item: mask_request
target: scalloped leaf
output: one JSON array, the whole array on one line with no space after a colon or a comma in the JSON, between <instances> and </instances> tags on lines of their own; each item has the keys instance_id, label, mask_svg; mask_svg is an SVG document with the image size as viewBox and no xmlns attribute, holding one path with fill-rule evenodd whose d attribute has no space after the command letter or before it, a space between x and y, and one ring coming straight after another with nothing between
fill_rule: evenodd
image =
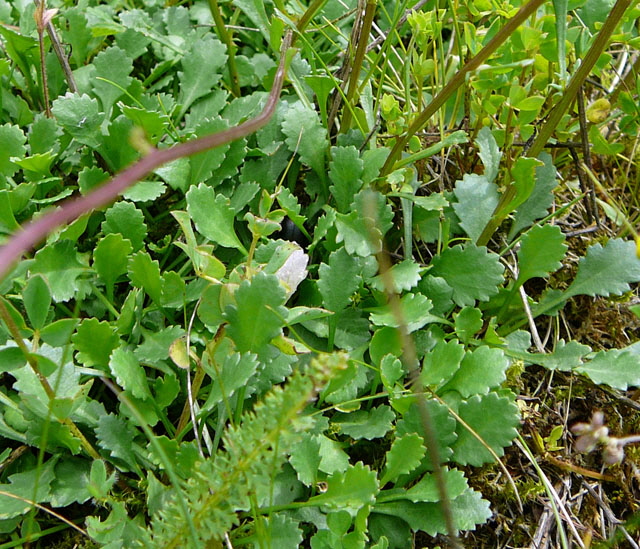
<instances>
[{"instance_id":1,"label":"scalloped leaf","mask_svg":"<svg viewBox=\"0 0 640 549\"><path fill-rule=\"evenodd\" d=\"M585 257L580 260L576 277L565 293L566 298L578 295L602 296L619 295L630 290L629 283L640 281L640 260L636 254L636 246L634 242L620 239L612 239L604 246L597 244L590 246Z\"/></svg>"},{"instance_id":2,"label":"scalloped leaf","mask_svg":"<svg viewBox=\"0 0 640 549\"><path fill-rule=\"evenodd\" d=\"M375 471L371 471L369 467L359 462L355 466L349 466L345 473L339 472L335 473L327 479L328 486L326 492L308 499L308 503L347 511L354 516L363 506L372 505L379 490L378 481Z\"/></svg>"},{"instance_id":3,"label":"scalloped leaf","mask_svg":"<svg viewBox=\"0 0 640 549\"><path fill-rule=\"evenodd\" d=\"M226 307L225 315L229 323L227 332L236 344L237 350L242 353L247 352L254 352L259 354L270 341L281 333L287 314L287 309L283 306L286 300L286 292L276 276L260 272L251 279L243 281L235 292L236 305L230 305Z\"/></svg>"},{"instance_id":4,"label":"scalloped leaf","mask_svg":"<svg viewBox=\"0 0 640 549\"><path fill-rule=\"evenodd\" d=\"M128 258L133 249L130 241L118 233L110 233L101 239L94 250L93 263L94 268L107 287L107 295L111 294L115 282L119 276L127 273L127 266Z\"/></svg>"},{"instance_id":5,"label":"scalloped leaf","mask_svg":"<svg viewBox=\"0 0 640 549\"><path fill-rule=\"evenodd\" d=\"M331 150L332 161L330 162L329 177L333 184L329 188L336 202L338 212L344 213L348 211L355 195L360 189L363 183L361 178L363 173L364 165L363 161L360 157L358 150L353 146L346 147L332 147Z\"/></svg>"},{"instance_id":6,"label":"scalloped leaf","mask_svg":"<svg viewBox=\"0 0 640 549\"><path fill-rule=\"evenodd\" d=\"M282 123L282 130L286 137L285 141L289 149L293 153L297 152L302 162L310 167L318 174L324 174L325 164L325 155L328 147L327 130L322 124L317 112L304 106L301 102L297 102L287 110Z\"/></svg>"},{"instance_id":7,"label":"scalloped leaf","mask_svg":"<svg viewBox=\"0 0 640 549\"><path fill-rule=\"evenodd\" d=\"M119 339L115 329L107 321L99 321L95 318L91 318L82 320L71 340L77 352L76 359L86 366L97 366L106 370L109 363L111 352L119 346Z\"/></svg>"},{"instance_id":8,"label":"scalloped leaf","mask_svg":"<svg viewBox=\"0 0 640 549\"><path fill-rule=\"evenodd\" d=\"M477 394L486 394L492 388L496 387L506 379L506 370L509 364L502 350L485 346L481 346L471 352L467 352L462 361L459 368L453 375L450 381L443 386L440 392L455 390L465 398Z\"/></svg>"},{"instance_id":9,"label":"scalloped leaf","mask_svg":"<svg viewBox=\"0 0 640 549\"><path fill-rule=\"evenodd\" d=\"M447 249L433 259L430 275L442 277L453 290L453 300L461 307L474 305L476 300L483 301L498 293L499 287L503 280L504 267L500 264L498 255L488 251L486 247L479 247L469 242L465 247L458 245Z\"/></svg>"},{"instance_id":10,"label":"scalloped leaf","mask_svg":"<svg viewBox=\"0 0 640 549\"><path fill-rule=\"evenodd\" d=\"M391 447L386 455L386 462L382 477L380 482L380 486L384 486L389 482L395 481L399 476L410 473L419 466L425 455L426 451L423 438L416 433L407 433L402 436L395 438Z\"/></svg>"},{"instance_id":11,"label":"scalloped leaf","mask_svg":"<svg viewBox=\"0 0 640 549\"><path fill-rule=\"evenodd\" d=\"M432 307L431 301L422 294L416 294L410 293L403 296L400 300L401 319L397 318L392 308L388 305L377 309L381 312L372 312L370 316L371 322L377 326L386 326L398 328L402 323L406 324L407 330L411 333L421 328L428 323L440 320L429 313Z\"/></svg>"},{"instance_id":12,"label":"scalloped leaf","mask_svg":"<svg viewBox=\"0 0 640 549\"><path fill-rule=\"evenodd\" d=\"M393 286L391 290L395 293L399 293L410 290L420 282L423 268L411 259L407 259L392 266L389 270L388 276L393 280ZM371 287L379 291L385 291L383 275L378 275L371 280Z\"/></svg>"},{"instance_id":13,"label":"scalloped leaf","mask_svg":"<svg viewBox=\"0 0 640 549\"><path fill-rule=\"evenodd\" d=\"M144 400L151 398L151 393L149 388L145 371L132 351L125 348L121 347L112 351L109 362L109 368L112 374L123 389L130 392L135 397Z\"/></svg>"},{"instance_id":14,"label":"scalloped leaf","mask_svg":"<svg viewBox=\"0 0 640 549\"><path fill-rule=\"evenodd\" d=\"M536 277L545 277L561 268L563 259L568 248L566 244L564 235L558 226L546 224L542 226L536 225L522 237L520 249L518 251L518 265L519 271L516 285L520 286L530 279Z\"/></svg>"},{"instance_id":15,"label":"scalloped leaf","mask_svg":"<svg viewBox=\"0 0 640 549\"><path fill-rule=\"evenodd\" d=\"M211 92L216 86L221 77L221 69L226 66L227 57L225 45L209 33L193 44L192 49L183 58L181 62L183 71L178 73L180 84L180 95L179 102L182 106L178 118L181 119L195 101Z\"/></svg>"},{"instance_id":16,"label":"scalloped leaf","mask_svg":"<svg viewBox=\"0 0 640 549\"><path fill-rule=\"evenodd\" d=\"M496 184L489 181L486 176L475 174L465 174L462 180L456 182L454 193L458 201L452 205L460 221L461 226L473 242L477 241L488 221L491 217L499 201L499 196Z\"/></svg>"},{"instance_id":17,"label":"scalloped leaf","mask_svg":"<svg viewBox=\"0 0 640 549\"><path fill-rule=\"evenodd\" d=\"M102 224L101 228L105 234L118 233L130 241L133 246L134 251L138 251L143 247L144 241L147 235L147 227L144 221L144 214L133 203L126 201L122 201L115 204L105 212L105 220Z\"/></svg>"},{"instance_id":18,"label":"scalloped leaf","mask_svg":"<svg viewBox=\"0 0 640 549\"><path fill-rule=\"evenodd\" d=\"M390 407L385 405L381 405L369 411L360 410L345 414L341 413L335 414L331 421L344 433L354 439L365 439L370 440L382 437L391 430L396 416Z\"/></svg>"},{"instance_id":19,"label":"scalloped leaf","mask_svg":"<svg viewBox=\"0 0 640 549\"><path fill-rule=\"evenodd\" d=\"M95 432L99 446L108 451L111 456L120 460L127 466L121 468L131 471L139 471L139 467L133 450L135 433L132 427L124 421L118 416L110 414L99 417Z\"/></svg>"},{"instance_id":20,"label":"scalloped leaf","mask_svg":"<svg viewBox=\"0 0 640 549\"><path fill-rule=\"evenodd\" d=\"M234 227L235 214L228 198L223 195L217 195L212 187L202 183L196 187L191 187L186 195L188 212L192 219L198 231L205 237L221 246L235 248L247 253L237 236Z\"/></svg>"},{"instance_id":21,"label":"scalloped leaf","mask_svg":"<svg viewBox=\"0 0 640 549\"><path fill-rule=\"evenodd\" d=\"M517 435L517 428L520 423L520 418L518 408L511 398L498 396L494 391L486 395L476 395L467 400L460 403L458 414L468 427L474 431L495 453L499 458L504 454L504 448L510 445L512 441ZM456 430L458 437L452 447L454 452L452 460L463 465L479 466L488 463L492 463L496 460L483 444L463 424L458 424Z\"/></svg>"},{"instance_id":22,"label":"scalloped leaf","mask_svg":"<svg viewBox=\"0 0 640 549\"><path fill-rule=\"evenodd\" d=\"M39 273L43 275L48 282L54 302L63 302L72 299L80 286L78 279L82 274L88 271L88 267L80 261L80 257L73 244L70 240L62 240L47 246L37 252L35 256L35 260L30 267L30 272L34 274Z\"/></svg>"},{"instance_id":23,"label":"scalloped leaf","mask_svg":"<svg viewBox=\"0 0 640 549\"><path fill-rule=\"evenodd\" d=\"M592 360L585 363L574 368L575 372L587 375L595 384L606 384L616 389L622 390L626 390L630 387L636 387L640 386L640 359L637 354L628 351L624 349L613 349L596 353Z\"/></svg>"},{"instance_id":24,"label":"scalloped leaf","mask_svg":"<svg viewBox=\"0 0 640 549\"><path fill-rule=\"evenodd\" d=\"M448 342L442 341L438 341L434 348L426 354L423 360L422 370L421 374L422 382L425 386L437 387L451 378L457 371L465 354L464 347L454 340Z\"/></svg>"},{"instance_id":25,"label":"scalloped leaf","mask_svg":"<svg viewBox=\"0 0 640 549\"><path fill-rule=\"evenodd\" d=\"M360 285L361 280L360 271L362 270L360 261L355 257L349 254L343 246L330 254L328 265L324 263L320 264L318 271L319 277L317 284L318 289L323 299L324 306L331 311L338 312L345 308L349 303L351 297Z\"/></svg>"}]
</instances>

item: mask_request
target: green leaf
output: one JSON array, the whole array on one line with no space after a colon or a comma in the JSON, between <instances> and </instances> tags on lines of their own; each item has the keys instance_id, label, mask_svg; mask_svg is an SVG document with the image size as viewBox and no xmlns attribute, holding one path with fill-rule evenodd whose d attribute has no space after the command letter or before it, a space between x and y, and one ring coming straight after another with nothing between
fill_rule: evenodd
<instances>
[{"instance_id":1,"label":"green leaf","mask_svg":"<svg viewBox=\"0 0 640 549\"><path fill-rule=\"evenodd\" d=\"M221 77L220 71L225 66L227 61L226 48L219 40L208 34L193 44L191 51L185 55L181 62L183 71L178 73L180 84L180 92L179 101L181 107L178 119L182 118L192 104L198 99L208 94L215 88Z\"/></svg>"},{"instance_id":2,"label":"green leaf","mask_svg":"<svg viewBox=\"0 0 640 549\"><path fill-rule=\"evenodd\" d=\"M71 337L74 332L79 320L72 318L64 318L56 321L46 326L41 330L40 335L44 342L53 347L62 347L67 345L70 341Z\"/></svg>"},{"instance_id":3,"label":"green leaf","mask_svg":"<svg viewBox=\"0 0 640 549\"><path fill-rule=\"evenodd\" d=\"M612 349L605 351L600 351L590 360L574 368L575 372L587 375L596 384L606 384L616 389L625 391L630 387L635 387L640 386L640 369L638 365L638 355L623 349Z\"/></svg>"},{"instance_id":4,"label":"green leaf","mask_svg":"<svg viewBox=\"0 0 640 549\"><path fill-rule=\"evenodd\" d=\"M426 404L432 423L434 431L437 435L437 446L440 459L442 463L446 463L450 458L453 452L451 448L457 438L456 431L456 421L451 415L447 406L435 400L428 400ZM416 433L425 439L421 415L414 400L408 408L401 419L397 422L396 431L396 436L401 436L407 433ZM432 467L428 453L424 460Z\"/></svg>"},{"instance_id":5,"label":"green leaf","mask_svg":"<svg viewBox=\"0 0 640 549\"><path fill-rule=\"evenodd\" d=\"M140 250L144 244L144 240L147 234L147 227L144 221L144 213L129 201L122 201L115 204L105 212L105 220L102 224L101 228L105 234L116 233L120 233L124 238L129 240L133 246L134 251Z\"/></svg>"},{"instance_id":6,"label":"green leaf","mask_svg":"<svg viewBox=\"0 0 640 549\"><path fill-rule=\"evenodd\" d=\"M123 389L129 392L135 397L144 400L151 397L150 390L147 381L145 369L139 363L136 357L132 351L121 347L112 352L109 362L109 367L112 374Z\"/></svg>"},{"instance_id":7,"label":"green leaf","mask_svg":"<svg viewBox=\"0 0 640 549\"><path fill-rule=\"evenodd\" d=\"M160 270L158 261L152 260L149 254L143 251L139 251L130 258L128 262L128 274L131 281L134 286L144 289L147 294L153 299L153 301L159 304L162 298L162 280L160 274Z\"/></svg>"},{"instance_id":8,"label":"green leaf","mask_svg":"<svg viewBox=\"0 0 640 549\"><path fill-rule=\"evenodd\" d=\"M520 286L530 279L536 277L545 277L561 268L563 259L568 248L564 242L565 238L561 230L558 226L546 224L542 226L537 225L530 230L522 237L520 249L518 251L518 265L519 271L516 285Z\"/></svg>"},{"instance_id":9,"label":"green leaf","mask_svg":"<svg viewBox=\"0 0 640 549\"><path fill-rule=\"evenodd\" d=\"M539 159L543 162L543 166L537 166L535 172L535 185L530 195L521 205L517 207L514 216L514 220L510 230L508 238L511 240L523 229L532 225L534 221L546 216L549 209L553 203L554 197L553 191L557 185L556 170L551 157L548 153L540 153Z\"/></svg>"},{"instance_id":10,"label":"green leaf","mask_svg":"<svg viewBox=\"0 0 640 549\"><path fill-rule=\"evenodd\" d=\"M479 155L485 168L485 177L488 182L493 182L497 176L502 155L499 149L496 141L490 129L485 126L478 133L475 142L479 149L478 155Z\"/></svg>"},{"instance_id":11,"label":"green leaf","mask_svg":"<svg viewBox=\"0 0 640 549\"><path fill-rule=\"evenodd\" d=\"M51 293L47 284L42 276L37 275L30 277L22 292L23 302L32 327L36 330L40 330L45 324L51 303Z\"/></svg>"},{"instance_id":12,"label":"green leaf","mask_svg":"<svg viewBox=\"0 0 640 549\"><path fill-rule=\"evenodd\" d=\"M190 182L192 186L206 181L211 178L215 170L219 169L225 158L227 152L232 144L228 143L196 155L192 156L190 160L191 169ZM201 137L222 131L229 127L228 121L219 117L214 118L206 118L195 127L195 137Z\"/></svg>"},{"instance_id":13,"label":"green leaf","mask_svg":"<svg viewBox=\"0 0 640 549\"><path fill-rule=\"evenodd\" d=\"M464 347L454 340L448 342L442 341L438 341L434 348L425 355L423 362L422 371L421 375L423 384L432 387L438 387L451 378L460 367L461 362L465 354Z\"/></svg>"},{"instance_id":14,"label":"green leaf","mask_svg":"<svg viewBox=\"0 0 640 549\"><path fill-rule=\"evenodd\" d=\"M374 507L374 512L398 517L407 522L413 531L423 531L432 536L447 533L446 523L443 516L441 503L416 503L406 500L399 500L386 503L378 504ZM492 514L487 501L482 499L481 494L469 489L449 503L455 529L474 530L476 525L484 523Z\"/></svg>"},{"instance_id":15,"label":"green leaf","mask_svg":"<svg viewBox=\"0 0 640 549\"><path fill-rule=\"evenodd\" d=\"M0 490L17 496L17 499L0 494L0 520L5 520L25 514L32 508L31 501L40 503L49 501L51 496L51 484L55 478L54 467L59 458L53 458L44 464L25 472L16 473L8 477L9 484L0 484Z\"/></svg>"},{"instance_id":16,"label":"green leaf","mask_svg":"<svg viewBox=\"0 0 640 549\"><path fill-rule=\"evenodd\" d=\"M421 273L424 269L412 259L407 259L394 265L390 268L387 275L392 279L393 285L390 291L397 293L409 290L416 286L421 279ZM379 291L385 291L383 275L379 275L371 280L371 287Z\"/></svg>"},{"instance_id":17,"label":"green leaf","mask_svg":"<svg viewBox=\"0 0 640 549\"><path fill-rule=\"evenodd\" d=\"M349 254L354 254L364 257L372 255L381 251L382 247L382 234L376 226L370 230L371 220L367 220L360 216L358 212L353 211L349 214L336 214L336 226L338 233L336 239L338 243L344 242L344 246Z\"/></svg>"},{"instance_id":18,"label":"green leaf","mask_svg":"<svg viewBox=\"0 0 640 549\"><path fill-rule=\"evenodd\" d=\"M178 326L170 326L159 330L145 333L144 343L138 346L134 352L139 361L144 363L157 364L168 358L170 346L173 342L184 335L184 330Z\"/></svg>"},{"instance_id":19,"label":"green leaf","mask_svg":"<svg viewBox=\"0 0 640 549\"><path fill-rule=\"evenodd\" d=\"M452 459L456 462L465 465L479 466L488 463L492 463L496 460L491 453L485 448L484 444L491 448L499 458L504 454L504 450L517 435L517 428L520 423L518 408L511 398L498 396L495 392L484 395L476 395L460 403L458 414L467 425L458 424L456 431L458 438L452 447L454 451ZM484 445L468 430L470 429L483 440Z\"/></svg>"},{"instance_id":20,"label":"green leaf","mask_svg":"<svg viewBox=\"0 0 640 549\"><path fill-rule=\"evenodd\" d=\"M317 284L318 289L322 297L324 306L331 311L338 312L343 310L349 303L351 297L360 285L361 281L360 270L361 272L361 265L358 259L348 254L344 247L334 251L329 258L329 265L321 263L318 270L319 278Z\"/></svg>"},{"instance_id":21,"label":"green leaf","mask_svg":"<svg viewBox=\"0 0 640 549\"><path fill-rule=\"evenodd\" d=\"M293 153L297 152L302 162L310 167L323 177L325 168L325 156L328 145L327 130L322 124L316 111L305 107L301 102L297 102L286 111L282 125L282 130L286 137L285 141L289 149Z\"/></svg>"},{"instance_id":22,"label":"green leaf","mask_svg":"<svg viewBox=\"0 0 640 549\"><path fill-rule=\"evenodd\" d=\"M437 484L436 479L434 474L426 474L420 479L421 480L406 491L406 498L416 503L419 502L439 502L441 499ZM452 500L463 494L468 488L467 480L462 472L456 469L451 469L443 468L442 472L447 490L447 496Z\"/></svg>"},{"instance_id":23,"label":"green leaf","mask_svg":"<svg viewBox=\"0 0 640 549\"><path fill-rule=\"evenodd\" d=\"M132 79L129 75L133 69L133 65L132 60L123 50L116 46L112 46L102 51L93 59L92 63L96 70L92 82L94 93L100 98L103 112L109 114L115 101L123 95L123 90L127 89L131 83Z\"/></svg>"},{"instance_id":24,"label":"green leaf","mask_svg":"<svg viewBox=\"0 0 640 549\"><path fill-rule=\"evenodd\" d=\"M251 279L243 281L235 292L236 304L227 306L225 313L229 325L227 332L236 344L238 352L254 352L259 354L270 341L280 334L287 314L287 309L283 306L286 300L286 292L275 275L268 275L260 272Z\"/></svg>"},{"instance_id":25,"label":"green leaf","mask_svg":"<svg viewBox=\"0 0 640 549\"><path fill-rule=\"evenodd\" d=\"M447 249L433 259L430 275L442 277L453 290L453 299L461 307L474 305L476 300L485 301L498 292L499 286L503 281L503 275L504 267L500 264L498 255L488 251L486 247L479 247L469 242L465 247L458 245Z\"/></svg>"},{"instance_id":26,"label":"green leaf","mask_svg":"<svg viewBox=\"0 0 640 549\"><path fill-rule=\"evenodd\" d=\"M410 333L422 328L425 324L440 320L429 313L432 307L431 301L422 294L416 294L410 293L403 296L400 300L400 307L402 318L397 318L392 308L388 305L378 309L382 312L373 312L370 316L371 321L374 325L381 326L388 326L397 328L406 323L407 329Z\"/></svg>"},{"instance_id":27,"label":"green leaf","mask_svg":"<svg viewBox=\"0 0 640 549\"><path fill-rule=\"evenodd\" d=\"M513 198L508 202L496 213L496 217L504 218L516 209L530 197L535 187L536 169L541 166L541 162L537 159L525 157L519 157L516 161L511 171L512 186L515 191Z\"/></svg>"},{"instance_id":28,"label":"green leaf","mask_svg":"<svg viewBox=\"0 0 640 549\"><path fill-rule=\"evenodd\" d=\"M220 364L215 367L210 364L208 360L203 363L203 367L212 380L210 392L206 402L203 406L203 410L212 410L220 403L232 398L235 392L239 389L246 386L255 374L259 367L259 363L255 354L247 353L243 354L237 353L231 353L226 355L223 360L216 358Z\"/></svg>"},{"instance_id":29,"label":"green leaf","mask_svg":"<svg viewBox=\"0 0 640 549\"><path fill-rule=\"evenodd\" d=\"M316 438L320 446L319 454L321 459L319 469L321 471L328 474L333 474L336 472L343 472L347 470L349 466L349 457L342 449L339 443L323 435L318 435Z\"/></svg>"},{"instance_id":30,"label":"green leaf","mask_svg":"<svg viewBox=\"0 0 640 549\"><path fill-rule=\"evenodd\" d=\"M81 194L86 194L93 188L98 186L105 181L109 179L109 174L96 166L88 167L83 168L78 175L78 184Z\"/></svg>"},{"instance_id":31,"label":"green leaf","mask_svg":"<svg viewBox=\"0 0 640 549\"><path fill-rule=\"evenodd\" d=\"M362 176L364 168L363 162L359 155L358 149L352 145L347 147L332 147L331 151L332 159L330 163L329 176L332 184L329 188L336 202L337 210L342 213L347 213L355 195L362 186Z\"/></svg>"},{"instance_id":32,"label":"green leaf","mask_svg":"<svg viewBox=\"0 0 640 549\"><path fill-rule=\"evenodd\" d=\"M46 117L43 115L37 115L30 129L28 137L30 151L31 155L45 153L51 151L57 153L60 147L59 139L62 134L62 130L58 125L55 119ZM19 155L11 155L14 156L21 156Z\"/></svg>"},{"instance_id":33,"label":"green leaf","mask_svg":"<svg viewBox=\"0 0 640 549\"><path fill-rule=\"evenodd\" d=\"M266 536L270 547L277 547L283 549L298 549L303 541L303 532L298 526L298 521L281 513L276 513L271 515L266 521L267 525L267 531Z\"/></svg>"},{"instance_id":34,"label":"green leaf","mask_svg":"<svg viewBox=\"0 0 640 549\"><path fill-rule=\"evenodd\" d=\"M395 419L395 413L387 405L381 405L369 411L362 410L344 414L339 412L332 418L332 422L345 434L354 439L365 439L370 440L383 437L386 433L392 429L392 424Z\"/></svg>"},{"instance_id":35,"label":"green leaf","mask_svg":"<svg viewBox=\"0 0 640 549\"><path fill-rule=\"evenodd\" d=\"M57 464L55 468L55 478L51 486L52 490L50 502L53 507L65 507L74 503L83 503L92 497L87 487L89 482L90 462L85 459L81 459L70 456L65 456L65 459Z\"/></svg>"},{"instance_id":36,"label":"green leaf","mask_svg":"<svg viewBox=\"0 0 640 549\"><path fill-rule=\"evenodd\" d=\"M550 370L570 371L583 364L583 358L591 352L590 346L583 345L574 340L572 340L565 344L564 340L559 340L556 344L554 351L551 353L527 353L515 352L510 349L507 354L531 364L538 364Z\"/></svg>"},{"instance_id":37,"label":"green leaf","mask_svg":"<svg viewBox=\"0 0 640 549\"><path fill-rule=\"evenodd\" d=\"M10 177L19 169L15 163L10 160L13 156L20 158L24 156L26 152L26 148L24 145L26 141L26 137L20 127L6 122L4 125L0 126L0 174Z\"/></svg>"},{"instance_id":38,"label":"green leaf","mask_svg":"<svg viewBox=\"0 0 640 549\"><path fill-rule=\"evenodd\" d=\"M133 450L135 431L124 421L118 416L112 414L108 414L98 418L98 425L95 430L98 443L102 448L108 451L111 457L122 461L125 466L124 471L140 471Z\"/></svg>"},{"instance_id":39,"label":"green leaf","mask_svg":"<svg viewBox=\"0 0 640 549\"><path fill-rule=\"evenodd\" d=\"M204 184L200 184L196 187L192 187L186 194L187 204L187 209L198 231L208 239L222 246L235 248L247 254L244 247L236 235L234 228L235 215L228 198L222 195L217 195L212 188Z\"/></svg>"},{"instance_id":40,"label":"green leaf","mask_svg":"<svg viewBox=\"0 0 640 549\"><path fill-rule=\"evenodd\" d=\"M70 240L63 240L47 246L36 253L35 259L30 268L32 274L41 273L49 283L53 299L57 302L63 302L72 299L79 287L78 278L89 268L79 260L79 255Z\"/></svg>"},{"instance_id":41,"label":"green leaf","mask_svg":"<svg viewBox=\"0 0 640 549\"><path fill-rule=\"evenodd\" d=\"M14 344L11 346L7 345L0 347L0 373L9 372L23 367L26 363L26 357L22 350Z\"/></svg>"},{"instance_id":42,"label":"green leaf","mask_svg":"<svg viewBox=\"0 0 640 549\"><path fill-rule=\"evenodd\" d=\"M118 277L127 272L127 262L129 256L133 250L131 242L118 233L111 233L102 238L97 245L94 252L94 260L93 267L104 282L107 288L107 296L112 293L114 284Z\"/></svg>"},{"instance_id":43,"label":"green leaf","mask_svg":"<svg viewBox=\"0 0 640 549\"><path fill-rule=\"evenodd\" d=\"M294 446L291 451L290 463L295 470L298 478L302 483L308 486L314 485L316 481L321 460L320 449L320 443L316 437L308 434L306 434L299 443Z\"/></svg>"},{"instance_id":44,"label":"green leaf","mask_svg":"<svg viewBox=\"0 0 640 549\"><path fill-rule=\"evenodd\" d=\"M640 281L640 260L636 255L636 244L632 241L625 241L621 239L613 239L608 241L604 247L599 243L589 247L586 256L580 259L577 274L573 282L565 292L565 296L587 295L594 296L598 295L602 296L619 295L630 290L629 283Z\"/></svg>"},{"instance_id":45,"label":"green leaf","mask_svg":"<svg viewBox=\"0 0 640 549\"><path fill-rule=\"evenodd\" d=\"M372 505L379 490L377 475L366 466L360 462L353 466L349 466L346 472L336 472L327 479L328 486L325 492L309 499L309 503L315 505L324 505L331 508L344 510L353 515L366 505Z\"/></svg>"},{"instance_id":46,"label":"green leaf","mask_svg":"<svg viewBox=\"0 0 640 549\"><path fill-rule=\"evenodd\" d=\"M416 433L407 433L405 435L395 438L391 447L386 455L386 461L383 475L380 482L380 486L384 486L389 482L394 482L399 476L410 473L419 466L425 454L426 450L423 438Z\"/></svg>"},{"instance_id":47,"label":"green leaf","mask_svg":"<svg viewBox=\"0 0 640 549\"><path fill-rule=\"evenodd\" d=\"M89 44L92 38L91 28L87 20L82 8L74 7L64 10L64 16L69 25L61 25L63 40L71 45L71 59L77 67L84 66L89 53Z\"/></svg>"},{"instance_id":48,"label":"green leaf","mask_svg":"<svg viewBox=\"0 0 640 549\"><path fill-rule=\"evenodd\" d=\"M119 339L114 328L108 322L104 321L100 322L95 318L91 318L82 320L71 340L77 352L76 358L83 364L88 367L93 366L97 366L103 369L107 369L112 351L119 346Z\"/></svg>"},{"instance_id":49,"label":"green leaf","mask_svg":"<svg viewBox=\"0 0 640 549\"><path fill-rule=\"evenodd\" d=\"M63 127L65 131L79 142L92 148L98 148L103 140L100 134L100 127L105 117L104 113L100 111L97 99L91 98L85 94L80 95L69 92L53 101L51 109L59 124Z\"/></svg>"},{"instance_id":50,"label":"green leaf","mask_svg":"<svg viewBox=\"0 0 640 549\"><path fill-rule=\"evenodd\" d=\"M492 388L496 387L506 379L505 373L509 363L500 349L481 346L471 352L467 352L461 363L459 368L454 374L450 381L442 387L441 392L452 390L456 391L466 398L476 394L486 394Z\"/></svg>"},{"instance_id":51,"label":"green leaf","mask_svg":"<svg viewBox=\"0 0 640 549\"><path fill-rule=\"evenodd\" d=\"M455 315L454 324L456 333L463 343L468 343L476 333L480 331L483 325L482 311L473 307L464 307L460 312Z\"/></svg>"},{"instance_id":52,"label":"green leaf","mask_svg":"<svg viewBox=\"0 0 640 549\"><path fill-rule=\"evenodd\" d=\"M496 184L489 181L485 175L465 174L462 180L456 182L454 193L458 202L453 204L453 208L460 221L461 226L469 236L474 243L479 237L498 204L499 198Z\"/></svg>"},{"instance_id":53,"label":"green leaf","mask_svg":"<svg viewBox=\"0 0 640 549\"><path fill-rule=\"evenodd\" d=\"M151 202L162 196L166 190L166 186L160 181L140 181L122 193L123 198L132 202Z\"/></svg>"},{"instance_id":54,"label":"green leaf","mask_svg":"<svg viewBox=\"0 0 640 549\"><path fill-rule=\"evenodd\" d=\"M190 158L182 157L157 168L153 173L157 175L165 181L172 189L184 192L188 189L190 182Z\"/></svg>"}]
</instances>

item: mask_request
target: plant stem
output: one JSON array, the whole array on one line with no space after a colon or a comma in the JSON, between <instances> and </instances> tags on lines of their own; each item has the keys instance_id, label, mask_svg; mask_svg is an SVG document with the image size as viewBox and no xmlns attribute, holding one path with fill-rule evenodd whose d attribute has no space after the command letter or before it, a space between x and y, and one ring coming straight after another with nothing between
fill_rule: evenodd
<instances>
[{"instance_id":1,"label":"plant stem","mask_svg":"<svg viewBox=\"0 0 640 549\"><path fill-rule=\"evenodd\" d=\"M215 24L216 30L222 42L226 45L228 57L228 66L231 83L231 91L235 97L239 97L241 94L239 83L239 78L235 58L236 47L233 41L232 33L228 32L223 20L219 5L217 0L208 0L209 7Z\"/></svg>"},{"instance_id":2,"label":"plant stem","mask_svg":"<svg viewBox=\"0 0 640 549\"><path fill-rule=\"evenodd\" d=\"M39 0L41 1L36 3L36 9L34 13L38 36L39 52L41 64L41 75L45 116L52 119L52 115L49 103L49 95L45 60L44 37L44 30L46 26L45 19L45 0Z\"/></svg>"},{"instance_id":3,"label":"plant stem","mask_svg":"<svg viewBox=\"0 0 640 549\"><path fill-rule=\"evenodd\" d=\"M365 12L361 28L359 32L359 37L351 71L350 76L349 84L346 95L346 103L354 107L360 74L363 64L367 49L368 39L370 35L374 17L377 6L377 0L368 0L366 5ZM352 109L346 109L341 122L340 132L344 132L348 130L350 126L352 115Z\"/></svg>"},{"instance_id":4,"label":"plant stem","mask_svg":"<svg viewBox=\"0 0 640 549\"><path fill-rule=\"evenodd\" d=\"M442 89L425 109L414 120L403 137L398 139L381 170L381 176L385 176L395 169L395 164L412 136L422 129L430 119L465 81L467 74L481 66L514 31L537 9L543 4L544 0L532 0L520 9L516 15L505 24L481 51L463 66Z\"/></svg>"}]
</instances>

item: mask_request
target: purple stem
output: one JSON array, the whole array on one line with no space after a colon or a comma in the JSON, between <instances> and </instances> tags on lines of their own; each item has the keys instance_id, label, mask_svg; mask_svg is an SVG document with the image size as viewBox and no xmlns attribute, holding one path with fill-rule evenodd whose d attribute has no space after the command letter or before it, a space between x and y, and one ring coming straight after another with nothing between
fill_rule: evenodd
<instances>
[{"instance_id":1,"label":"purple stem","mask_svg":"<svg viewBox=\"0 0 640 549\"><path fill-rule=\"evenodd\" d=\"M86 213L109 204L128 188L158 167L179 158L194 155L212 148L217 147L253 133L266 124L274 113L283 84L286 70L286 53L291 44L291 35L289 31L283 38L280 62L274 80L272 89L262 112L257 116L229 129L165 149L155 149L135 163L118 174L110 181L84 196L69 199L63 203L59 209L28 223L12 236L0 249L0 280L3 280L23 254L30 250L58 227L71 222Z\"/></svg>"}]
</instances>

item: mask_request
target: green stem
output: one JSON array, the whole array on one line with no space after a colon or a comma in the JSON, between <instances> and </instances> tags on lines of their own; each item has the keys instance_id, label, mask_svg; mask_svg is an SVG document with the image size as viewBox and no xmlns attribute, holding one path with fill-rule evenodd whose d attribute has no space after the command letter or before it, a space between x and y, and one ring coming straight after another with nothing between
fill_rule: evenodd
<instances>
[{"instance_id":1,"label":"green stem","mask_svg":"<svg viewBox=\"0 0 640 549\"><path fill-rule=\"evenodd\" d=\"M532 0L521 8L517 14L504 25L481 51L464 65L441 90L432 101L414 120L403 137L398 139L381 170L381 176L385 176L395 169L395 164L412 136L424 128L430 119L445 103L461 85L465 83L467 74L479 68L515 30L533 13L542 5L545 0Z\"/></svg>"},{"instance_id":2,"label":"green stem","mask_svg":"<svg viewBox=\"0 0 640 549\"><path fill-rule=\"evenodd\" d=\"M241 94L239 83L239 77L236 64L235 56L236 48L233 39L232 33L228 32L223 20L219 5L217 0L208 0L209 7L213 18L217 33L221 41L226 45L228 57L228 66L231 83L231 91L235 97L239 97Z\"/></svg>"},{"instance_id":3,"label":"green stem","mask_svg":"<svg viewBox=\"0 0 640 549\"><path fill-rule=\"evenodd\" d=\"M359 79L367 49L368 39L370 35L374 17L377 6L377 0L368 0L365 10L365 13L354 58L348 87L346 95L346 102L348 105L355 106L356 93L358 86ZM344 132L348 130L351 123L352 113L352 109L346 109L342 119L340 131Z\"/></svg>"}]
</instances>

